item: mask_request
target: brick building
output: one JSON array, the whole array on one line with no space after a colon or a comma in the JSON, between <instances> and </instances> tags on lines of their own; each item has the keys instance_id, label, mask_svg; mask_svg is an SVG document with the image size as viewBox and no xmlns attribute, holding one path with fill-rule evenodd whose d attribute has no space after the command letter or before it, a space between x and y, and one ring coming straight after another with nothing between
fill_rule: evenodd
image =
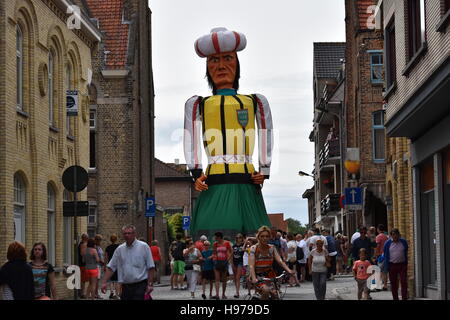
<instances>
[{"instance_id":1,"label":"brick building","mask_svg":"<svg viewBox=\"0 0 450 320\"><path fill-rule=\"evenodd\" d=\"M88 231L91 236L99 232L107 241L103 244L107 245L111 234L121 235L121 227L126 224L136 225L138 237L148 239L148 220L144 214L144 199L155 194L154 185L154 95L152 70L151 27L151 12L148 6L148 1L136 0L113 0L107 1L83 0L87 3L89 15L96 20L104 38L97 55L93 56L93 78L90 90L90 148L88 200L90 201L90 213L88 223Z\"/></svg>"},{"instance_id":2,"label":"brick building","mask_svg":"<svg viewBox=\"0 0 450 320\"><path fill-rule=\"evenodd\" d=\"M186 164L179 164L177 159L175 163L165 163L155 158L155 180L156 200L157 204L163 207L165 213L169 214L182 213L186 215L191 215L195 201L199 193L194 188L193 179L188 170Z\"/></svg>"},{"instance_id":3,"label":"brick building","mask_svg":"<svg viewBox=\"0 0 450 320\"><path fill-rule=\"evenodd\" d=\"M271 227L272 229L281 230L285 232L289 232L288 227L288 223L284 218L284 214L282 213L269 213L268 216L272 226Z\"/></svg>"},{"instance_id":4,"label":"brick building","mask_svg":"<svg viewBox=\"0 0 450 320\"><path fill-rule=\"evenodd\" d=\"M338 101L343 99L344 87L342 68L345 55L345 43L314 43L313 89L314 93L314 128L310 135L310 141L314 143L315 149L314 178L314 188L308 190L303 194L303 198L308 198L309 218L309 225L314 226L328 228L336 232L340 227L341 222L337 218L340 209L334 205L336 196L339 198L341 191L341 171L340 156L341 152L339 139L340 133L340 107Z\"/></svg>"},{"instance_id":5,"label":"brick building","mask_svg":"<svg viewBox=\"0 0 450 320\"><path fill-rule=\"evenodd\" d=\"M346 20L345 87L345 97L343 107L343 124L344 130L341 137L344 152L342 162L349 159L346 150L351 147L359 150L360 168L356 178L351 176L344 169L343 182L343 187L360 187L363 191L363 209L353 211L345 209L343 215L344 230L348 234L352 234L360 223L369 226L381 224L387 225L387 214L385 202L385 176L386 166L383 100L383 32L375 28L375 7L378 1L372 0L361 0L355 1L345 0Z\"/></svg>"},{"instance_id":6,"label":"brick building","mask_svg":"<svg viewBox=\"0 0 450 320\"><path fill-rule=\"evenodd\" d=\"M155 186L156 202L161 211L156 214L154 228L155 231L154 236L159 242L162 254L163 270L165 270L168 259L168 247L169 247L167 231L167 223L163 217L162 213L170 215L180 213L184 215L191 216L194 204L199 194L194 188L193 180L185 164L180 164L176 158L175 163L166 163L155 158Z\"/></svg>"},{"instance_id":7,"label":"brick building","mask_svg":"<svg viewBox=\"0 0 450 320\"><path fill-rule=\"evenodd\" d=\"M386 84L386 128L388 136L393 138L391 152L393 156L392 171L393 178L392 187L393 194L398 190L402 190L401 196L412 194L412 203L395 213L394 219L413 248L409 254L410 260L409 279L413 286L412 293L417 297L425 297L435 299L449 299L450 295L450 218L450 129L450 114L448 94L450 87L450 0L432 1L414 0L408 1L386 0L378 2L381 8L381 25L385 34Z\"/></svg>"},{"instance_id":8,"label":"brick building","mask_svg":"<svg viewBox=\"0 0 450 320\"><path fill-rule=\"evenodd\" d=\"M62 186L62 174L69 166L78 165L87 169L89 164L89 115L88 94L89 72L92 68L91 56L96 50L102 35L82 10L79 27L69 28L69 19L72 15L66 13L71 2L55 0L16 0L0 2L0 129L0 205L2 213L0 217L0 263L5 263L7 247L14 239L24 243L28 254L35 242L43 242L47 245L49 262L55 266L58 296L63 298L72 296L66 286L66 278L63 267L73 263L73 217L63 217L63 200L69 200L73 196ZM79 110L77 116L67 117L65 104L68 89L79 91ZM86 216L77 220L77 235L87 230ZM79 194L79 200L86 200L87 194L85 190Z\"/></svg>"}]
</instances>

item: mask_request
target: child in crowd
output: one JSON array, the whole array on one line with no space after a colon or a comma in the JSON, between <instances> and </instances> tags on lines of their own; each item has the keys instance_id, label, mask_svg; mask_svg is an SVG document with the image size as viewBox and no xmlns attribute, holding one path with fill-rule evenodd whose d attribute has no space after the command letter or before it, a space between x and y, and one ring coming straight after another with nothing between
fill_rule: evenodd
<instances>
[{"instance_id":1,"label":"child in crowd","mask_svg":"<svg viewBox=\"0 0 450 320\"><path fill-rule=\"evenodd\" d=\"M359 256L360 260L355 261L353 267L353 271L354 277L357 282L358 288L358 300L371 300L369 290L367 284L367 279L371 276L366 272L371 265L370 261L367 260L367 254L365 249L361 248L359 252ZM364 297L362 296L364 292Z\"/></svg>"}]
</instances>

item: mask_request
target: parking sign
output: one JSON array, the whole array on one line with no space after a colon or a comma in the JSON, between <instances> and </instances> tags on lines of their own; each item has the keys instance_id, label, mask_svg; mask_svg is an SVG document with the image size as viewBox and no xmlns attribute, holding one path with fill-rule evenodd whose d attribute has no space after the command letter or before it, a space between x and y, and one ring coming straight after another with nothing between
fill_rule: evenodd
<instances>
[{"instance_id":1,"label":"parking sign","mask_svg":"<svg viewBox=\"0 0 450 320\"><path fill-rule=\"evenodd\" d=\"M188 230L190 226L190 216L183 216L182 218L183 226L183 230Z\"/></svg>"},{"instance_id":2,"label":"parking sign","mask_svg":"<svg viewBox=\"0 0 450 320\"><path fill-rule=\"evenodd\" d=\"M155 217L156 211L155 197L151 197L145 199L145 203L146 207L145 212L145 217Z\"/></svg>"}]
</instances>

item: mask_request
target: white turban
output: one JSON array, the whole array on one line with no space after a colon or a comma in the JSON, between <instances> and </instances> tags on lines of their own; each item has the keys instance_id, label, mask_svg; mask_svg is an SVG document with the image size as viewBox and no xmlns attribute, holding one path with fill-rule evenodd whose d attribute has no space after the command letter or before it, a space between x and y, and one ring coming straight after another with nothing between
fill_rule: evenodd
<instances>
[{"instance_id":1,"label":"white turban","mask_svg":"<svg viewBox=\"0 0 450 320\"><path fill-rule=\"evenodd\" d=\"M234 31L230 31L225 28L221 27L212 29L210 34L200 37L195 43L195 49L198 55L203 58L213 54L228 52L237 52L245 49L247 43L245 35Z\"/></svg>"}]
</instances>

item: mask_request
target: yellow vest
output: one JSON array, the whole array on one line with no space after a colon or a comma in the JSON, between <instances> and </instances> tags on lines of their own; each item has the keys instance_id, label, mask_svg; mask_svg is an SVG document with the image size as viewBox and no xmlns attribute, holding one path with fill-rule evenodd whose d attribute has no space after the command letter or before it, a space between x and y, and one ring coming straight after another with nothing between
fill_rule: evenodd
<instances>
[{"instance_id":1,"label":"yellow vest","mask_svg":"<svg viewBox=\"0 0 450 320\"><path fill-rule=\"evenodd\" d=\"M200 113L202 117L203 125L204 144L206 153L209 159L209 164L205 173L207 176L212 175L241 173L251 173L255 172L255 168L251 163L251 157L253 153L255 144L255 120L256 102L254 97L249 95L238 95L229 96L219 95L203 98L200 104ZM241 124L238 119L238 110L245 110L243 119L248 118L247 124L241 119ZM245 127L241 126L245 123Z\"/></svg>"}]
</instances>

